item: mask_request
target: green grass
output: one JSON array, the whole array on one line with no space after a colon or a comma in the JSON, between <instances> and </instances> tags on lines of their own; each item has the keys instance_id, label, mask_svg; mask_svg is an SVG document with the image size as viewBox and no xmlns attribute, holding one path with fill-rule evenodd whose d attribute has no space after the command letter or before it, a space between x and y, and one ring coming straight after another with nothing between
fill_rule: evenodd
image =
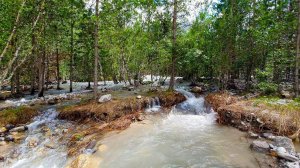
<instances>
[{"instance_id":1,"label":"green grass","mask_svg":"<svg viewBox=\"0 0 300 168\"><path fill-rule=\"evenodd\" d=\"M19 107L7 109L0 111L0 126L3 126L7 124L13 124L15 125L20 124L24 124L28 122L39 113L38 112L36 109L30 107L24 106L20 106L22 107Z\"/></svg>"},{"instance_id":2,"label":"green grass","mask_svg":"<svg viewBox=\"0 0 300 168\"><path fill-rule=\"evenodd\" d=\"M297 99L294 100L284 99L289 101L285 104L279 104L278 101L282 98L275 96L263 96L261 97L260 97L253 99L255 107L256 106L260 104L263 104L270 108L279 112L292 112L290 111L300 112L300 101Z\"/></svg>"}]
</instances>

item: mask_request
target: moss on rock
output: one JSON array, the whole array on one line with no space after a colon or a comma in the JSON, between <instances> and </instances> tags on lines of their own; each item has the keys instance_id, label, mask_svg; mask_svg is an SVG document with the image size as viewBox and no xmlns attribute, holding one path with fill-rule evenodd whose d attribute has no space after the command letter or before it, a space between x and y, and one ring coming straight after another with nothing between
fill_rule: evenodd
<instances>
[{"instance_id":1,"label":"moss on rock","mask_svg":"<svg viewBox=\"0 0 300 168\"><path fill-rule=\"evenodd\" d=\"M4 126L7 124L19 125L20 124L25 124L28 122L38 114L38 111L35 109L30 107L24 106L19 107L11 108L0 111L0 126Z\"/></svg>"}]
</instances>

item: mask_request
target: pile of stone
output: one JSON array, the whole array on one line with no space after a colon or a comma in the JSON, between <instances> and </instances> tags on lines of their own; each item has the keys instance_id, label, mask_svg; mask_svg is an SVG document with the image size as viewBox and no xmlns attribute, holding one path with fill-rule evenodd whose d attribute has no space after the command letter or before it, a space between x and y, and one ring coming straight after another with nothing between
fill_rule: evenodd
<instances>
[{"instance_id":1,"label":"pile of stone","mask_svg":"<svg viewBox=\"0 0 300 168\"><path fill-rule=\"evenodd\" d=\"M13 142L18 141L24 138L25 137L23 133L27 130L28 130L28 127L26 126L20 126L16 127L13 125L9 124L4 127L1 127L0 130L0 147L8 142Z\"/></svg>"},{"instance_id":2,"label":"pile of stone","mask_svg":"<svg viewBox=\"0 0 300 168\"><path fill-rule=\"evenodd\" d=\"M290 168L299 168L300 166L300 153L297 153L295 149L294 145L291 139L287 137L281 136L274 136L273 134L269 133L264 133L260 136L250 132L248 137L254 138L258 138L252 142L250 146L250 148L254 151L262 153L269 154L274 157L277 157L279 161L280 166Z\"/></svg>"}]
</instances>

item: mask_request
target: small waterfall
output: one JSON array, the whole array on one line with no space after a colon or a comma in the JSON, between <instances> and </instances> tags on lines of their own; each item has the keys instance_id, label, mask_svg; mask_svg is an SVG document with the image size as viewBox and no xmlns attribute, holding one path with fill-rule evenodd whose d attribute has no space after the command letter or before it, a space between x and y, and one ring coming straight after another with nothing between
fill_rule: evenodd
<instances>
[{"instance_id":1,"label":"small waterfall","mask_svg":"<svg viewBox=\"0 0 300 168\"><path fill-rule=\"evenodd\" d=\"M192 93L185 90L181 88L175 90L182 94L188 99L191 98L195 98L195 95Z\"/></svg>"},{"instance_id":2,"label":"small waterfall","mask_svg":"<svg viewBox=\"0 0 300 168\"><path fill-rule=\"evenodd\" d=\"M147 108L145 111L148 112L158 112L160 109L161 108L159 98L157 97L153 97L155 98L150 98L147 103L148 103Z\"/></svg>"},{"instance_id":3,"label":"small waterfall","mask_svg":"<svg viewBox=\"0 0 300 168\"><path fill-rule=\"evenodd\" d=\"M28 125L28 129L27 136L22 143L17 146L13 151L13 153L16 157L13 158L4 163L4 167L16 168L21 167L27 168L36 167L47 167L51 168L64 167L67 161L67 149L65 145L65 141L61 139L64 134L63 130L70 128L72 124L65 121L59 120L56 118L58 113L55 108L49 108L42 112L42 114L36 117L33 122Z\"/></svg>"}]
</instances>

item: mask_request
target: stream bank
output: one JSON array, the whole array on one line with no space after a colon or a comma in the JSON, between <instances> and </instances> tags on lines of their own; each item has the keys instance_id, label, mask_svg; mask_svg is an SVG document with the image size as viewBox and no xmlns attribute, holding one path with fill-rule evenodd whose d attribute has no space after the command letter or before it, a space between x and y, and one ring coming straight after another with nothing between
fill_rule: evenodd
<instances>
[{"instance_id":1,"label":"stream bank","mask_svg":"<svg viewBox=\"0 0 300 168\"><path fill-rule=\"evenodd\" d=\"M294 102L293 100L281 99L271 100L274 98L264 97L257 97L257 95L239 96L230 94L229 92L220 92L216 93L211 93L206 96L206 100L218 114L217 122L221 124L235 127L244 132L248 132L248 136L251 140L251 148L255 151L266 154L272 158L278 158L277 162L279 167L300 167L300 156L295 149L292 139L299 141L299 119L298 114L300 109L298 102Z\"/></svg>"}]
</instances>

